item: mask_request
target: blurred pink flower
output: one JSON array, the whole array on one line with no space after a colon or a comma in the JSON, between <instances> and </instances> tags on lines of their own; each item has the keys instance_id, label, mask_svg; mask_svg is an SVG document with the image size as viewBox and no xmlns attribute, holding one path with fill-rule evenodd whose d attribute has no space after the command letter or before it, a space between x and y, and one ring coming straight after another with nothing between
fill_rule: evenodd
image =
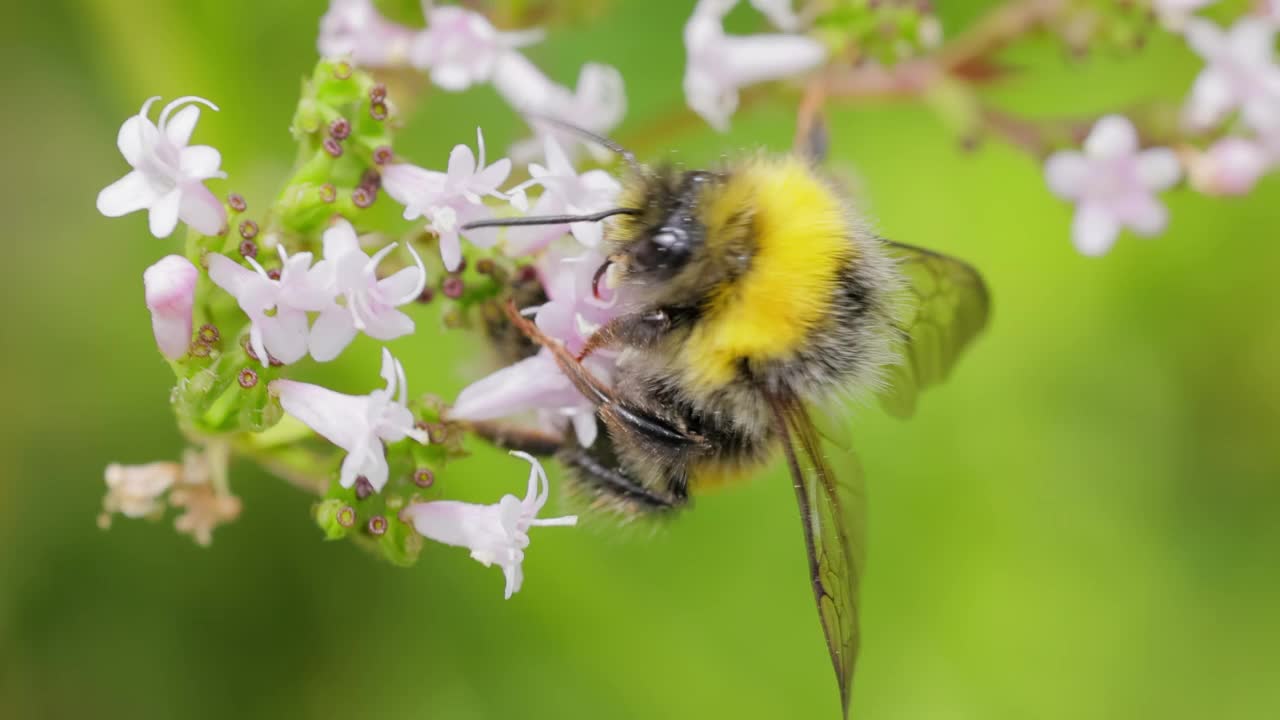
<instances>
[{"instance_id":1,"label":"blurred pink flower","mask_svg":"<svg viewBox=\"0 0 1280 720\"><path fill-rule=\"evenodd\" d=\"M554 136L548 135L544 139L545 166L537 163L529 164L531 179L508 191L513 204L520 209L526 209L525 191L530 187L541 186L543 191L528 214L535 215L574 214L587 214L615 207L621 184L605 170L595 169L579 174ZM603 229L601 222L578 222L566 225L512 227L507 233L507 250L510 255L517 256L529 255L546 247L551 241L569 231L584 247L596 247L602 239Z\"/></svg>"},{"instance_id":2,"label":"blurred pink flower","mask_svg":"<svg viewBox=\"0 0 1280 720\"><path fill-rule=\"evenodd\" d=\"M139 518L157 514L165 508L162 497L182 476L182 466L174 462L155 462L141 465L123 465L115 463L106 466L104 477L108 491L103 501L104 519L99 522L108 525L110 515L116 512L130 518Z\"/></svg>"},{"instance_id":3,"label":"blurred pink flower","mask_svg":"<svg viewBox=\"0 0 1280 720\"><path fill-rule=\"evenodd\" d=\"M573 154L584 144L599 160L607 159L609 151L586 141L580 136L549 123L539 123L539 117L548 117L600 135L607 135L621 122L626 110L625 84L619 71L612 66L596 63L587 63L581 68L575 89L571 90L552 81L522 54L508 51L500 57L494 71L492 82L497 91L511 107L527 117L539 137L553 136ZM535 140L518 143L512 148L512 154L524 158L537 155L544 147Z\"/></svg>"},{"instance_id":4,"label":"blurred pink flower","mask_svg":"<svg viewBox=\"0 0 1280 720\"><path fill-rule=\"evenodd\" d=\"M405 206L404 218L410 220L426 216L429 229L438 235L442 258L447 269L455 271L461 262L460 227L466 223L492 217L494 212L483 202L486 196L506 199L497 189L508 178L512 162L505 157L485 166L485 146L482 132L477 129L479 159L467 145L455 145L450 155L447 174L406 164L393 164L384 169L382 177L383 189L395 200ZM467 232L467 240L479 247L490 247L497 241L496 231L488 228Z\"/></svg>"},{"instance_id":5,"label":"blurred pink flower","mask_svg":"<svg viewBox=\"0 0 1280 720\"><path fill-rule=\"evenodd\" d=\"M419 534L441 543L468 549L472 558L486 566L497 564L504 572L505 581L504 598L509 599L522 587L524 550L531 544L528 532L532 526L576 526L577 517L537 518L549 498L549 483L545 472L536 459L524 453L512 452L531 464L526 496L522 499L510 494L505 495L494 505L483 505L454 501L436 501L410 504L401 514L402 520L411 523Z\"/></svg>"},{"instance_id":6,"label":"blurred pink flower","mask_svg":"<svg viewBox=\"0 0 1280 720\"><path fill-rule=\"evenodd\" d=\"M147 268L143 275L145 302L151 313L153 332L158 346L162 353L172 361L186 355L191 341L193 320L192 314L198 271L186 258L178 255L169 255Z\"/></svg>"},{"instance_id":7,"label":"blurred pink flower","mask_svg":"<svg viewBox=\"0 0 1280 720\"><path fill-rule=\"evenodd\" d=\"M1196 19L1188 22L1186 32L1188 44L1208 62L1194 83L1185 110L1186 121L1195 128L1204 129L1218 124L1230 113L1238 109L1245 122L1260 134L1280 130L1280 68L1275 61L1275 25L1259 18L1242 18L1225 32L1211 21Z\"/></svg>"},{"instance_id":8,"label":"blurred pink flower","mask_svg":"<svg viewBox=\"0 0 1280 720\"><path fill-rule=\"evenodd\" d=\"M1188 163L1189 182L1197 191L1209 195L1243 195L1251 191L1259 179L1274 166L1275 160L1263 146L1255 141L1238 137L1228 137L1217 141L1204 152L1194 156Z\"/></svg>"},{"instance_id":9,"label":"blurred pink flower","mask_svg":"<svg viewBox=\"0 0 1280 720\"><path fill-rule=\"evenodd\" d=\"M317 43L319 54L325 58L349 57L356 65L369 68L399 66L407 63L414 38L418 31L388 20L378 12L372 0L331 0L328 11L321 17Z\"/></svg>"},{"instance_id":10,"label":"blurred pink flower","mask_svg":"<svg viewBox=\"0 0 1280 720\"><path fill-rule=\"evenodd\" d=\"M376 273L377 265L399 245L393 242L371 257L361 249L354 228L346 219L340 219L323 234L324 260L316 265L316 270L327 273L330 294L344 297L345 304L331 303L321 311L310 332L309 347L311 356L322 363L336 358L360 331L377 340L390 340L414 332L414 321L396 307L415 301L421 293L426 284L426 271L421 259L411 245L406 245L416 264L380 280Z\"/></svg>"},{"instance_id":11,"label":"blurred pink flower","mask_svg":"<svg viewBox=\"0 0 1280 720\"><path fill-rule=\"evenodd\" d=\"M456 6L431 7L427 12L427 29L415 35L410 53L410 63L420 70L429 70L433 82L443 90L460 91L490 79L501 56L511 50L540 41L544 34L538 29L516 32L498 32L482 14Z\"/></svg>"},{"instance_id":12,"label":"blurred pink flower","mask_svg":"<svg viewBox=\"0 0 1280 720\"><path fill-rule=\"evenodd\" d=\"M1113 115L1099 120L1084 143L1084 152L1060 151L1047 158L1045 172L1048 185L1055 194L1077 204L1072 236L1078 250L1087 255L1101 255L1110 249L1122 227L1128 227L1141 235L1155 235L1167 225L1167 210L1155 197L1154 193L1172 186L1182 176L1177 156L1168 148L1139 149L1137 133L1130 121L1123 116Z\"/></svg>"},{"instance_id":13,"label":"blurred pink flower","mask_svg":"<svg viewBox=\"0 0 1280 720\"><path fill-rule=\"evenodd\" d=\"M1167 28L1177 31L1183 29L1188 21L1197 11L1214 3L1217 0L1155 0L1153 8L1157 14L1162 24Z\"/></svg>"},{"instance_id":14,"label":"blurred pink flower","mask_svg":"<svg viewBox=\"0 0 1280 720\"><path fill-rule=\"evenodd\" d=\"M700 0L684 29L684 41L688 57L684 79L684 89L688 105L718 131L727 130L730 117L737 107L739 89L756 83L798 75L819 66L826 59L826 48L819 42L806 36L786 34L761 34L741 36L725 35L722 24L725 15L737 4L737 0Z\"/></svg>"},{"instance_id":15,"label":"blurred pink flower","mask_svg":"<svg viewBox=\"0 0 1280 720\"><path fill-rule=\"evenodd\" d=\"M218 151L210 146L188 146L200 113L197 104L203 104L216 111L217 107L203 98L187 96L174 100L162 109L156 125L148 117L149 108L159 97L152 97L146 101L137 115L131 117L122 124L117 139L118 148L133 170L100 192L97 198L97 210L108 217L117 217L142 209L148 210L150 232L161 239L171 234L180 219L204 235L216 235L223 231L226 221L225 207L202 183L205 179L226 177L219 169L221 159Z\"/></svg>"},{"instance_id":16,"label":"blurred pink flower","mask_svg":"<svg viewBox=\"0 0 1280 720\"><path fill-rule=\"evenodd\" d=\"M239 305L251 320L250 346L265 367L271 358L286 364L293 363L305 356L308 349L308 311L322 311L333 303L331 280L324 268L311 268L312 253L302 252L289 257L282 246L278 246L283 263L278 280L272 280L263 267L252 258L245 259L254 269L246 268L223 254L210 253L206 257L210 280L237 299Z\"/></svg>"},{"instance_id":17,"label":"blurred pink flower","mask_svg":"<svg viewBox=\"0 0 1280 720\"><path fill-rule=\"evenodd\" d=\"M340 485L348 489L354 485L358 477L365 477L378 492L387 484L389 474L383 443L392 443L411 438L425 445L428 441L428 433L415 427L414 417L407 407L407 387L403 366L383 347L381 375L387 385L364 396L345 395L316 385L283 379L272 381L270 389L279 399L284 410L325 438L348 453L341 466Z\"/></svg>"}]
</instances>

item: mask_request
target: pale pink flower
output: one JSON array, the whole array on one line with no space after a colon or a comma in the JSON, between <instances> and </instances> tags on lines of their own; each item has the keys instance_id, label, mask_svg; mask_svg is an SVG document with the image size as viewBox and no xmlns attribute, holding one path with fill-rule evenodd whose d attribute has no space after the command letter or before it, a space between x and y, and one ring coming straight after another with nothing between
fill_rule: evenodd
<instances>
[{"instance_id":1,"label":"pale pink flower","mask_svg":"<svg viewBox=\"0 0 1280 720\"><path fill-rule=\"evenodd\" d=\"M429 230L438 234L442 258L447 270L454 271L460 266L462 257L460 240L461 226L467 223L493 217L493 212L484 202L485 197L506 198L497 188L506 181L511 169L511 160L504 158L485 166L485 146L482 133L477 129L479 159L467 145L456 145L450 155L447 174L406 164L393 164L383 170L383 189L395 200L405 206L404 218L410 220L426 216ZM478 247L490 247L497 241L496 231L487 228L467 232L467 240Z\"/></svg>"},{"instance_id":2,"label":"pale pink flower","mask_svg":"<svg viewBox=\"0 0 1280 720\"><path fill-rule=\"evenodd\" d=\"M750 4L759 12L767 17L772 24L779 29L788 32L793 32L797 30L800 24L799 19L792 6L792 0L750 0Z\"/></svg>"},{"instance_id":3,"label":"pale pink flower","mask_svg":"<svg viewBox=\"0 0 1280 720\"><path fill-rule=\"evenodd\" d=\"M147 268L143 275L145 302L151 313L153 330L158 347L165 356L174 361L187 353L192 335L192 310L199 271L184 257L177 255L169 255Z\"/></svg>"},{"instance_id":4,"label":"pale pink flower","mask_svg":"<svg viewBox=\"0 0 1280 720\"><path fill-rule=\"evenodd\" d=\"M388 20L378 12L372 0L331 0L329 9L321 18L317 44L320 55L325 58L349 57L356 65L369 68L402 66L408 62L412 44L418 31Z\"/></svg>"},{"instance_id":5,"label":"pale pink flower","mask_svg":"<svg viewBox=\"0 0 1280 720\"><path fill-rule=\"evenodd\" d=\"M1164 26L1172 30L1182 30L1190 18L1199 10L1213 4L1217 0L1155 0L1153 8Z\"/></svg>"},{"instance_id":6,"label":"pale pink flower","mask_svg":"<svg viewBox=\"0 0 1280 720\"><path fill-rule=\"evenodd\" d=\"M622 185L608 172L598 169L579 174L554 136L548 135L544 139L545 166L537 163L529 164L531 179L508 191L514 205L523 210L526 206L525 191L532 186L541 186L543 191L530 212L531 215L588 214L615 207ZM579 222L565 225L514 227L508 230L506 250L513 256L523 256L539 251L556 238L568 232L585 247L596 247L602 239L603 228L600 222Z\"/></svg>"},{"instance_id":7,"label":"pale pink flower","mask_svg":"<svg viewBox=\"0 0 1280 720\"><path fill-rule=\"evenodd\" d=\"M426 283L426 271L421 259L411 245L406 246L414 259L416 266L404 268L389 277L378 279L376 272L379 263L397 247L399 243L391 243L371 257L362 250L354 229L346 219L340 219L323 234L324 260L315 267L331 275L330 291L343 297L344 304L332 303L322 310L310 332L309 345L311 356L322 363L336 358L360 330L373 339L386 341L414 332L414 321L396 307L412 302L419 297Z\"/></svg>"},{"instance_id":8,"label":"pale pink flower","mask_svg":"<svg viewBox=\"0 0 1280 720\"><path fill-rule=\"evenodd\" d=\"M558 430L571 423L579 443L586 448L598 437L595 403L583 396L558 367L548 350L543 349L538 354L497 371L473 383L460 392L448 415L453 419L480 421L537 411L544 425ZM532 311L539 328L550 337L563 343L571 353L579 353L597 329L617 315L621 306L610 287L602 287L603 300L594 296L592 281L604 258L597 250L589 250L579 256L565 258L549 257L543 269L544 283L550 301ZM610 352L597 352L585 361L587 368L603 382L610 382L616 360Z\"/></svg>"},{"instance_id":9,"label":"pale pink flower","mask_svg":"<svg viewBox=\"0 0 1280 720\"><path fill-rule=\"evenodd\" d=\"M496 564L503 569L505 580L504 596L507 600L522 587L524 552L530 542L528 532L531 527L576 526L577 517L537 518L549 497L549 483L545 472L536 459L526 453L512 452L531 464L526 496L522 499L510 494L504 495L496 505L482 505L456 501L435 501L411 504L400 513L403 521L411 523L419 534L434 541L468 549L472 558L486 566Z\"/></svg>"},{"instance_id":10,"label":"pale pink flower","mask_svg":"<svg viewBox=\"0 0 1280 720\"><path fill-rule=\"evenodd\" d=\"M203 235L216 235L223 231L226 223L226 213L222 203L202 184L205 179L226 177L219 169L221 160L219 152L210 146L188 146L200 113L197 103L217 111L217 107L203 98L188 96L176 99L163 108L155 125L148 118L149 108L159 97L148 98L138 114L122 123L116 145L133 170L100 192L97 198L97 210L108 217L117 217L142 209L149 210L149 230L158 238L168 237L181 219Z\"/></svg>"},{"instance_id":11,"label":"pale pink flower","mask_svg":"<svg viewBox=\"0 0 1280 720\"><path fill-rule=\"evenodd\" d=\"M333 304L332 278L325 268L311 268L312 253L302 252L289 257L282 246L277 246L283 262L279 280L272 280L263 267L252 258L246 258L252 269L243 266L226 256L212 253L206 256L210 280L234 297L251 320L250 346L265 367L272 358L286 364L296 362L308 353L308 311L323 311Z\"/></svg>"},{"instance_id":12,"label":"pale pink flower","mask_svg":"<svg viewBox=\"0 0 1280 720\"><path fill-rule=\"evenodd\" d=\"M1205 152L1194 155L1188 163L1188 172L1191 185L1198 191L1208 195L1243 195L1251 191L1259 179L1271 169L1275 162L1265 147L1255 141L1238 137L1227 137L1213 143Z\"/></svg>"},{"instance_id":13,"label":"pale pink flower","mask_svg":"<svg viewBox=\"0 0 1280 720\"><path fill-rule=\"evenodd\" d=\"M736 0L700 0L684 29L684 39L687 55L684 89L688 105L717 130L723 131L728 128L729 118L737 107L740 88L761 82L789 77L804 73L820 65L826 59L826 48L819 42L806 36L786 34L761 34L746 36L725 35L722 24L725 15L736 4Z\"/></svg>"},{"instance_id":14,"label":"pale pink flower","mask_svg":"<svg viewBox=\"0 0 1280 720\"><path fill-rule=\"evenodd\" d=\"M182 466L174 462L154 462L141 465L123 465L114 463L107 466L104 476L108 491L103 501L103 509L107 519L101 522L107 524L112 513L119 513L130 518L139 518L159 514L164 508L163 495L182 477Z\"/></svg>"},{"instance_id":15,"label":"pale pink flower","mask_svg":"<svg viewBox=\"0 0 1280 720\"><path fill-rule=\"evenodd\" d=\"M1275 60L1275 25L1259 18L1242 18L1227 32L1208 20L1192 20L1187 24L1186 37L1191 47L1206 60L1207 64L1194 82L1185 110L1186 121L1199 130L1219 124L1231 111L1239 110L1244 121L1260 134L1280 130L1280 67Z\"/></svg>"},{"instance_id":16,"label":"pale pink flower","mask_svg":"<svg viewBox=\"0 0 1280 720\"><path fill-rule=\"evenodd\" d=\"M513 49L534 43L542 39L543 33L538 29L519 32L500 32L481 14L456 6L449 5L431 8L427 13L427 29L415 36L410 53L410 62L419 70L429 70L433 83L445 90L460 91L489 80L500 57Z\"/></svg>"},{"instance_id":17,"label":"pale pink flower","mask_svg":"<svg viewBox=\"0 0 1280 720\"><path fill-rule=\"evenodd\" d=\"M348 453L341 466L340 484L350 489L359 477L365 477L378 492L387 484L389 474L383 443L395 443L410 437L423 445L428 442L427 433L415 427L415 419L407 406L408 390L402 365L384 348L382 354L381 375L387 385L364 396L346 395L315 385L289 380L276 380L271 383L271 390L279 399L284 410L325 438Z\"/></svg>"},{"instance_id":18,"label":"pale pink flower","mask_svg":"<svg viewBox=\"0 0 1280 720\"><path fill-rule=\"evenodd\" d=\"M499 57L492 79L493 86L511 107L527 117L539 137L554 136L564 148L569 148L572 154L584 144L600 159L606 159L608 151L586 142L582 137L549 123L539 123L539 117L548 117L600 135L607 135L620 123L626 112L625 84L620 72L612 66L596 63L587 63L582 67L574 91L554 82L519 52L508 52ZM512 149L512 154L524 158L535 156L543 149L542 144L536 140L517 143Z\"/></svg>"},{"instance_id":19,"label":"pale pink flower","mask_svg":"<svg viewBox=\"0 0 1280 720\"><path fill-rule=\"evenodd\" d=\"M1180 178L1181 172L1176 155L1167 148L1139 149L1136 130L1128 119L1122 116L1112 115L1100 119L1085 141L1084 152L1060 151L1049 157L1046 163L1046 179L1051 190L1059 196L1077 204L1072 236L1078 250L1087 255L1102 255L1110 248L1122 227L1128 227L1141 235L1149 236L1161 232L1167 224L1167 209L1155 198L1155 192L1172 186Z\"/></svg>"}]
</instances>

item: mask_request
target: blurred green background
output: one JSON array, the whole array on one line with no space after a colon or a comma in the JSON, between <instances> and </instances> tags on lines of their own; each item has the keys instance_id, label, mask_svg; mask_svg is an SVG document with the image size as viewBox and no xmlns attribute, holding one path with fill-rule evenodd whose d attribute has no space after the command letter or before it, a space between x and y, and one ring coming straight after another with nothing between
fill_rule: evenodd
<instances>
[{"instance_id":1,"label":"blurred green background","mask_svg":"<svg viewBox=\"0 0 1280 720\"><path fill-rule=\"evenodd\" d=\"M213 189L242 191L260 210L284 177L294 150L286 129L300 77L311 68L320 2L50 0L12 5L0 34L5 99L0 124L9 173L2 192L6 224L0 393L6 412L0 463L0 716L16 718L418 717L423 718L835 718L838 700L807 582L793 494L777 468L749 485L712 496L661 533L613 533L606 527L535 531L522 593L504 603L501 576L452 548L428 547L416 569L395 569L348 543L323 543L308 514L309 498L243 463L233 469L245 513L203 550L165 525L121 520L106 534L96 528L104 464L177 458L183 445L166 402L171 377L154 348L140 282L141 270L181 242L149 237L142 213L111 221L95 214L94 195L126 170L113 143L118 126L148 96L205 95L224 109L204 116L196 140L221 148L230 178ZM1108 257L1086 260L1070 247L1069 208L1046 192L1037 163L998 142L966 154L923 107L885 104L833 111L833 159L859 173L866 210L887 236L961 254L987 273L995 298L994 323L948 385L927 397L916 420L900 424L869 408L857 423L871 491L870 568L865 584L865 639L854 701L859 718L1270 718L1280 713L1280 366L1280 236L1280 182L1271 178L1247 199L1219 200L1173 191L1169 232L1154 241L1125 237ZM621 137L681 105L683 3L623 0L595 18L557 29L528 54L557 80L572 82L582 61L614 63L626 76L631 107ZM1098 55L1069 65L1056 45L1038 40L1012 54L1025 71L992 95L1002 106L1033 115L1091 113L1149 98L1182 96L1199 65L1179 39L1161 35L1137 58ZM481 123L495 148L517 138L518 124L489 88L431 96L396 146L400 152L437 167ZM699 164L742 149L790 146L792 111L779 103L740 114L724 137L693 124L643 152ZM476 375L467 340L425 332L394 344L415 390L451 395ZM470 462L457 494L487 501L523 486L524 464L493 452ZM372 388L377 347L363 340L337 370L344 390ZM951 33L991 3L938 3Z\"/></svg>"}]
</instances>

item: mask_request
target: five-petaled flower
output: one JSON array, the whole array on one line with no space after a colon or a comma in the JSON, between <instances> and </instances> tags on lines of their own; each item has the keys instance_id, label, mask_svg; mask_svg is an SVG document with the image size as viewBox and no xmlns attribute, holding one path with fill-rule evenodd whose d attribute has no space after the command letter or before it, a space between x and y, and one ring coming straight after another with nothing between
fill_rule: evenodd
<instances>
[{"instance_id":1,"label":"five-petaled flower","mask_svg":"<svg viewBox=\"0 0 1280 720\"><path fill-rule=\"evenodd\" d=\"M1122 227L1129 227L1139 234L1149 236L1161 232L1167 223L1167 210L1154 196L1155 192L1172 186L1180 177L1181 171L1175 152L1164 147L1140 150L1136 130L1126 117L1112 115L1099 120L1085 141L1084 152L1060 151L1049 157L1046 163L1046 178L1051 191L1063 198L1077 203L1072 235L1078 250L1087 255L1102 255L1110 248Z\"/></svg>"},{"instance_id":2,"label":"five-petaled flower","mask_svg":"<svg viewBox=\"0 0 1280 720\"><path fill-rule=\"evenodd\" d=\"M738 103L738 92L740 88L761 82L793 76L815 68L826 59L826 49L820 42L805 36L789 34L759 34L747 36L726 35L722 25L725 15L737 4L737 0L700 0L684 29L684 40L688 57L684 81L684 88L687 104L717 130L724 131Z\"/></svg>"},{"instance_id":3,"label":"five-petaled flower","mask_svg":"<svg viewBox=\"0 0 1280 720\"><path fill-rule=\"evenodd\" d=\"M255 258L245 257L253 269L247 268L223 255L212 253L206 256L210 280L234 297L251 321L250 346L264 367L273 359L285 364L296 362L308 353L308 311L323 311L333 304L330 274L322 267L311 268L312 253L304 252L288 256L281 244L278 248L282 261L279 280L273 280Z\"/></svg>"},{"instance_id":4,"label":"five-petaled flower","mask_svg":"<svg viewBox=\"0 0 1280 720\"><path fill-rule=\"evenodd\" d=\"M193 321L192 312L199 271L184 257L177 255L168 255L146 269L143 274L145 302L151 313L154 337L160 350L167 358L175 360L185 355L190 345Z\"/></svg>"},{"instance_id":5,"label":"five-petaled flower","mask_svg":"<svg viewBox=\"0 0 1280 720\"><path fill-rule=\"evenodd\" d=\"M497 564L502 568L505 578L504 596L508 599L520 589L523 580L522 565L525 550L530 542L528 531L533 526L576 526L577 517L537 518L549 498L549 487L546 473L536 459L524 453L512 452L531 464L526 496L522 499L507 493L497 504L485 505L446 500L410 504L400 515L403 520L412 524L418 533L437 542L469 549L471 557L486 566Z\"/></svg>"},{"instance_id":6,"label":"five-petaled flower","mask_svg":"<svg viewBox=\"0 0 1280 720\"><path fill-rule=\"evenodd\" d=\"M453 271L460 266L462 258L460 241L461 225L493 217L493 211L484 201L484 197L506 198L497 188L507 179L511 169L511 160L504 158L485 166L485 146L482 132L477 129L479 159L469 147L461 144L454 147L449 158L447 174L406 164L393 164L384 169L382 175L383 187L390 196L405 206L404 218L410 220L425 216L429 222L428 228L438 235L441 253L446 269ZM490 247L497 239L493 229L483 228L467 232L467 240L479 247Z\"/></svg>"},{"instance_id":7,"label":"five-petaled flower","mask_svg":"<svg viewBox=\"0 0 1280 720\"><path fill-rule=\"evenodd\" d=\"M530 210L531 215L587 214L615 207L617 197L621 189L620 183L604 169L593 169L579 175L553 134L544 137L545 166L535 163L529 165L531 179L508 191L515 206L523 210L527 205L524 193L531 186L540 185L543 191ZM578 222L566 225L516 227L508 231L506 246L508 253L515 256L531 254L540 250L567 231L585 247L595 247L601 242L603 229L600 222Z\"/></svg>"},{"instance_id":8,"label":"five-petaled flower","mask_svg":"<svg viewBox=\"0 0 1280 720\"><path fill-rule=\"evenodd\" d=\"M324 260L316 265L315 271L330 274L329 291L341 297L345 304L332 303L322 310L311 330L309 341L310 353L318 361L328 361L338 356L360 330L373 339L390 340L414 332L414 321L397 308L418 298L426 284L426 271L421 259L411 245L407 246L416 266L403 268L389 277L378 279L376 270L380 262L397 247L398 243L390 243L371 257L361 249L355 230L347 220L339 219L323 236Z\"/></svg>"},{"instance_id":9,"label":"five-petaled flower","mask_svg":"<svg viewBox=\"0 0 1280 720\"><path fill-rule=\"evenodd\" d=\"M351 488L359 477L364 477L378 492L387 484L389 472L383 443L395 443L409 437L423 444L428 442L428 433L415 427L415 418L407 406L408 393L403 366L383 347L381 374L387 385L364 396L345 395L316 385L283 379L271 382L271 390L279 399L284 410L335 445L347 451L340 473L340 485Z\"/></svg>"},{"instance_id":10,"label":"five-petaled flower","mask_svg":"<svg viewBox=\"0 0 1280 720\"><path fill-rule=\"evenodd\" d=\"M217 111L216 106L203 98L189 96L176 99L164 107L156 125L148 117L149 108L159 97L152 97L146 101L137 115L131 117L122 124L117 139L118 148L133 170L100 192L97 198L98 211L109 217L117 217L142 209L148 210L150 232L160 239L172 233L180 219L202 234L215 235L223 231L226 223L226 213L222 203L202 184L205 179L226 177L220 169L220 153L213 146L188 146L200 113L198 103Z\"/></svg>"},{"instance_id":11,"label":"five-petaled flower","mask_svg":"<svg viewBox=\"0 0 1280 720\"><path fill-rule=\"evenodd\" d=\"M1207 64L1194 82L1185 111L1187 122L1197 129L1209 128L1220 122L1231 112L1238 109L1245 123L1261 134L1280 132L1280 68L1275 59L1275 36L1277 29L1273 23L1257 18L1243 18L1225 32L1211 21L1196 19L1187 23L1186 36L1191 47L1206 60Z\"/></svg>"}]
</instances>

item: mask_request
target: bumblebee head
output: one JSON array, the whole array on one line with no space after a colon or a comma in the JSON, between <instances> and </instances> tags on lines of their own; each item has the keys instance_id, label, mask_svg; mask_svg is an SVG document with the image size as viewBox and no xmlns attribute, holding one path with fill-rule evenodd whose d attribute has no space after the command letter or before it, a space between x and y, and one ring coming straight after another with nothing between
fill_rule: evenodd
<instances>
[{"instance_id":1,"label":"bumblebee head","mask_svg":"<svg viewBox=\"0 0 1280 720\"><path fill-rule=\"evenodd\" d=\"M701 170L678 172L668 169L659 169L632 182L624 194L622 205L638 208L640 213L620 217L609 229L606 238L609 261L618 267L620 275L626 282L641 285L651 285L668 282L681 273L705 246L708 234L704 211L707 200L723 180L717 173Z\"/></svg>"}]
</instances>

